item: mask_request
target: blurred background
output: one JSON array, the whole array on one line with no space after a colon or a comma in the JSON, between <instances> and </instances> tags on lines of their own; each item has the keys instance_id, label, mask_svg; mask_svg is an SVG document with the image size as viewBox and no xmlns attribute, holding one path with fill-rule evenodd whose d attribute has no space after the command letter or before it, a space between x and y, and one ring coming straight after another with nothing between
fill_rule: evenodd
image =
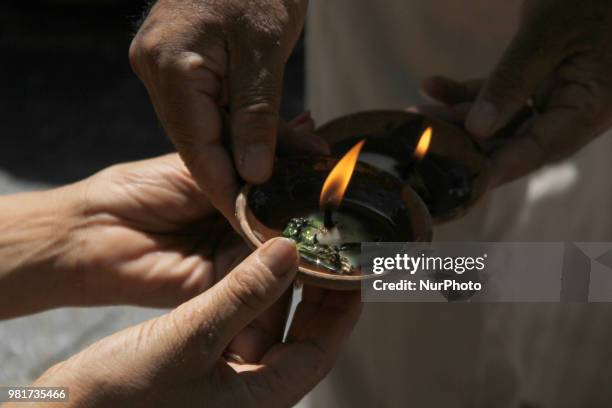
<instances>
[{"instance_id":1,"label":"blurred background","mask_svg":"<svg viewBox=\"0 0 612 408\"><path fill-rule=\"evenodd\" d=\"M0 8L0 194L52 187L82 179L111 164L156 156L173 150L159 125L145 89L131 70L127 56L131 38L147 5L147 1L127 0L39 0L35 1L2 1ZM129 307L111 307L90 309L73 308L51 311L32 316L0 322L0 385L26 385L40 375L45 369L95 341L122 328L157 315L162 311ZM301 41L287 66L281 115L288 119L303 111L304 54Z\"/></svg>"}]
</instances>

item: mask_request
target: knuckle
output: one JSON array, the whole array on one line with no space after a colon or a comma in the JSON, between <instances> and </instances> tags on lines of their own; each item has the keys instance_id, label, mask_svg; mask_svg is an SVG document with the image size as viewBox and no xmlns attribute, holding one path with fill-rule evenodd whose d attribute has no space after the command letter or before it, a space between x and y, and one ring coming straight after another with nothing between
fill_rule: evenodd
<instances>
[{"instance_id":1,"label":"knuckle","mask_svg":"<svg viewBox=\"0 0 612 408\"><path fill-rule=\"evenodd\" d=\"M265 406L272 408L278 408L292 406L298 402L303 395L295 386L290 377L285 376L275 365L271 364L266 366L265 371L266 375L254 377L245 382L247 392L253 399L266 402ZM270 398L270 395L274 395L274 398Z\"/></svg>"},{"instance_id":2,"label":"knuckle","mask_svg":"<svg viewBox=\"0 0 612 408\"><path fill-rule=\"evenodd\" d=\"M252 400L260 400L265 398L269 396L271 392L280 389L275 385L277 385L274 380L270 378L272 375L261 376L253 377L245 381L246 393L250 396ZM275 369L269 365L266 370L272 371Z\"/></svg>"},{"instance_id":3,"label":"knuckle","mask_svg":"<svg viewBox=\"0 0 612 408\"><path fill-rule=\"evenodd\" d=\"M201 71L202 69L206 67L204 60L201 56L195 53L189 52L185 52L180 55L177 59L177 68L178 68L185 73L188 74Z\"/></svg>"},{"instance_id":4,"label":"knuckle","mask_svg":"<svg viewBox=\"0 0 612 408\"><path fill-rule=\"evenodd\" d=\"M263 378L259 376L255 376L247 379L243 384L243 392L248 398L246 399L247 403L246 407L251 407L260 406L261 401L268 399L273 389L269 388L267 379ZM265 407L273 408L267 400ZM255 401L260 402L259 404Z\"/></svg>"},{"instance_id":5,"label":"knuckle","mask_svg":"<svg viewBox=\"0 0 612 408\"><path fill-rule=\"evenodd\" d=\"M279 119L279 115L277 110L271 103L259 101L259 98L255 98L238 110L234 117L232 124L232 133L241 140L271 140L274 136L278 127Z\"/></svg>"},{"instance_id":6,"label":"knuckle","mask_svg":"<svg viewBox=\"0 0 612 408\"><path fill-rule=\"evenodd\" d=\"M221 333L213 319L209 318L203 320L203 316L210 316L202 306L197 307L187 303L182 305L167 315L163 317L164 330L160 333L168 333L172 335L173 348L187 352L193 347L195 352L204 354L214 349L214 346L221 342Z\"/></svg>"},{"instance_id":7,"label":"knuckle","mask_svg":"<svg viewBox=\"0 0 612 408\"><path fill-rule=\"evenodd\" d=\"M224 62L208 55L204 55L197 53L188 51L186 52L178 52L173 55L173 58L160 65L161 79L165 89L171 89L179 85L185 86L209 97L214 100L218 98L222 90L222 81L225 69Z\"/></svg>"},{"instance_id":8,"label":"knuckle","mask_svg":"<svg viewBox=\"0 0 612 408\"><path fill-rule=\"evenodd\" d=\"M308 353L312 356L309 360L314 378L324 378L328 374L331 369L333 365L333 359L328 351L323 348L320 344L315 341L311 339L305 339L303 342L304 346L308 348L312 352Z\"/></svg>"},{"instance_id":9,"label":"knuckle","mask_svg":"<svg viewBox=\"0 0 612 408\"><path fill-rule=\"evenodd\" d=\"M264 377L265 381L265 387L269 390L276 390L286 388L286 380L277 367L273 365L268 365L269 375Z\"/></svg>"},{"instance_id":10,"label":"knuckle","mask_svg":"<svg viewBox=\"0 0 612 408\"><path fill-rule=\"evenodd\" d=\"M272 113L277 114L278 108L280 104L280 97L282 89L283 65L279 59L275 59L264 61L257 61L258 57L248 58L255 66L245 66L235 70L234 83L232 87L232 92L235 93L233 108L237 109L246 108L255 113Z\"/></svg>"},{"instance_id":11,"label":"knuckle","mask_svg":"<svg viewBox=\"0 0 612 408\"><path fill-rule=\"evenodd\" d=\"M252 312L259 312L267 303L268 299L265 280L263 271L268 269L262 264L250 267L242 266L243 269L235 273L230 274L230 279L228 287L231 294L237 302L245 307Z\"/></svg>"},{"instance_id":12,"label":"knuckle","mask_svg":"<svg viewBox=\"0 0 612 408\"><path fill-rule=\"evenodd\" d=\"M140 74L140 64L139 64L141 57L141 50L136 36L132 41L130 45L128 53L129 61L133 71L138 75Z\"/></svg>"},{"instance_id":13,"label":"knuckle","mask_svg":"<svg viewBox=\"0 0 612 408\"><path fill-rule=\"evenodd\" d=\"M159 326L163 324L164 320L163 318L159 318L148 321L141 324L135 328L134 335L133 346L135 351L144 350L147 348L150 339L156 337L158 333L163 333L163 330L159 330Z\"/></svg>"},{"instance_id":14,"label":"knuckle","mask_svg":"<svg viewBox=\"0 0 612 408\"><path fill-rule=\"evenodd\" d=\"M266 397L270 395L270 393L277 393L281 391L283 395L280 399L278 394L274 401L267 401L270 407L276 407L289 406L289 404L283 404L287 399L294 400L293 384L289 383L288 379L284 377L277 367L271 364L266 367L266 375L258 378L258 381L251 385L250 389L251 393L261 398L261 396Z\"/></svg>"},{"instance_id":15,"label":"knuckle","mask_svg":"<svg viewBox=\"0 0 612 408\"><path fill-rule=\"evenodd\" d=\"M142 55L147 61L152 62L158 62L163 54L166 47L166 45L162 42L158 36L153 33L149 33L142 37L140 46Z\"/></svg>"},{"instance_id":16,"label":"knuckle","mask_svg":"<svg viewBox=\"0 0 612 408\"><path fill-rule=\"evenodd\" d=\"M165 65L163 64L173 53L173 47L166 41L162 40L163 36L158 31L160 30L150 30L143 33L138 33L131 43L129 51L129 58L132 66L139 70L144 65L155 67Z\"/></svg>"},{"instance_id":17,"label":"knuckle","mask_svg":"<svg viewBox=\"0 0 612 408\"><path fill-rule=\"evenodd\" d=\"M279 119L279 114L275 104L274 104L269 101L269 97L260 94L256 96L253 95L241 104L236 106L240 113L238 113L236 119L240 126L254 127L256 131L259 127L264 126L268 128L277 124Z\"/></svg>"}]
</instances>

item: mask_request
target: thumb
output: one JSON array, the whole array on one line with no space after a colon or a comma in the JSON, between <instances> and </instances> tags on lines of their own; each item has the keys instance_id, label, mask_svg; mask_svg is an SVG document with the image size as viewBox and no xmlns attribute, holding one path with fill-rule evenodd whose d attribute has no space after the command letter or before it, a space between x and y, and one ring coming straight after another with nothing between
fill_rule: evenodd
<instances>
[{"instance_id":1,"label":"thumb","mask_svg":"<svg viewBox=\"0 0 612 408\"><path fill-rule=\"evenodd\" d=\"M276 238L268 242L252 254L209 290L181 306L172 313L174 325L178 331L177 338L187 344L179 349L196 351L196 355L206 355L208 364L216 362L234 336L250 322L270 307L286 290L292 282L297 271L298 257L295 245L290 239Z\"/></svg>"},{"instance_id":2,"label":"thumb","mask_svg":"<svg viewBox=\"0 0 612 408\"><path fill-rule=\"evenodd\" d=\"M524 107L527 101L552 72L557 64L562 59L557 42L546 40L551 36L546 36L539 32L537 25L530 24L521 28L484 85L467 117L465 125L467 130L478 137L486 138L490 136L503 127Z\"/></svg>"},{"instance_id":3,"label":"thumb","mask_svg":"<svg viewBox=\"0 0 612 408\"><path fill-rule=\"evenodd\" d=\"M272 171L275 152L279 118L279 109L285 60L283 54L272 45L266 45L267 50L257 47L248 48L244 45L239 45L238 50L232 53L231 64L230 86L232 117L231 129L234 157L238 171L242 178L248 182L255 183L262 183L268 179Z\"/></svg>"}]
</instances>

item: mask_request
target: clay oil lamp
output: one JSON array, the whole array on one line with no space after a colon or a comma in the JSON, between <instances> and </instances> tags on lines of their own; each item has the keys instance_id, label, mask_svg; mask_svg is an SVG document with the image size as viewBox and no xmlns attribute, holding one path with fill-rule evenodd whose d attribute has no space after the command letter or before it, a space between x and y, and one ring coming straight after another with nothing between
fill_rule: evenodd
<instances>
[{"instance_id":1,"label":"clay oil lamp","mask_svg":"<svg viewBox=\"0 0 612 408\"><path fill-rule=\"evenodd\" d=\"M487 191L488 175L486 157L465 131L445 122L406 111L367 111L341 117L326 124L316 131L330 142L334 155L341 156L360 139L366 138L367 141L360 156L360 160L395 176L411 186L424 201L435 223L439 223L454 219L464 214Z\"/></svg>"},{"instance_id":2,"label":"clay oil lamp","mask_svg":"<svg viewBox=\"0 0 612 408\"><path fill-rule=\"evenodd\" d=\"M445 122L405 111L366 111L338 118L319 128L316 132L331 144L332 157L297 157L277 159L272 177L265 184L244 186L236 202L237 216L246 239L256 248L272 237L285 236L297 242L301 257L298 277L306 283L332 289L359 289L364 281L376 277L362 272L359 263L361 242L431 242L432 236L431 223L441 223L462 216L485 194L488 184L487 157L464 131Z\"/></svg>"},{"instance_id":3,"label":"clay oil lamp","mask_svg":"<svg viewBox=\"0 0 612 408\"><path fill-rule=\"evenodd\" d=\"M359 289L364 280L373 279L375 275L362 272L359 261L362 242L427 242L431 240L431 219L425 204L410 186L398 178L382 170L358 161L360 153L367 144L364 140L357 140L339 157L297 157L277 159L273 176L263 185L245 185L238 198L236 205L237 216L246 239L256 248L273 237L284 236L294 239L300 252L299 279L308 284L331 289L342 290Z\"/></svg>"}]
</instances>

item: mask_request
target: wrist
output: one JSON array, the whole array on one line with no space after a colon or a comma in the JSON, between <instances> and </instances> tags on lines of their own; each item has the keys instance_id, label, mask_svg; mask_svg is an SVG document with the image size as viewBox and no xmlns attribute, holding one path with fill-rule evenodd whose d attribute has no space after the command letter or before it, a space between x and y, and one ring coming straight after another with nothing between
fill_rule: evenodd
<instances>
[{"instance_id":1,"label":"wrist","mask_svg":"<svg viewBox=\"0 0 612 408\"><path fill-rule=\"evenodd\" d=\"M69 254L74 252L73 232L79 224L78 209L73 186L42 192L24 193L0 198L0 260L0 318L14 317L56 307L73 302L71 293L79 293L78 288L71 287L70 278L73 274L74 265Z\"/></svg>"}]
</instances>

